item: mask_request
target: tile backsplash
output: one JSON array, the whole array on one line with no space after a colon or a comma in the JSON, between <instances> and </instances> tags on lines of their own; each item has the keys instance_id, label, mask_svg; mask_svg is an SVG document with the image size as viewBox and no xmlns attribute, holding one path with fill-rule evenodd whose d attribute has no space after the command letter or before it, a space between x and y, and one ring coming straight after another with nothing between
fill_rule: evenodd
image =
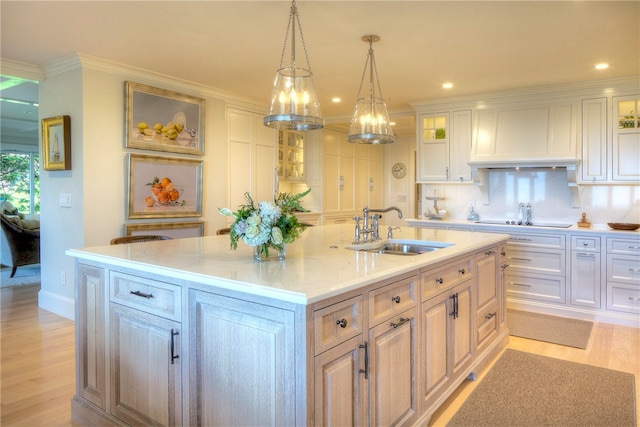
<instances>
[{"instance_id":1,"label":"tile backsplash","mask_svg":"<svg viewBox=\"0 0 640 427\"><path fill-rule=\"evenodd\" d=\"M566 171L562 169L557 170L549 169L496 170L490 171L489 205L483 204L479 188L474 184L421 184L421 199L418 206L420 212L424 215L428 208L432 208L433 202L425 199L425 196L432 196L435 190L438 196L445 199L438 201L438 208L447 210L450 219L467 219L470 202L482 220L499 220L516 219L518 203L531 203L533 222L561 222L574 223L580 220L582 212L586 212L588 221L595 225L611 222L627 222L640 223L640 185L633 183L626 185L578 185L581 203L579 208L571 207L571 196L567 181Z\"/></svg>"}]
</instances>

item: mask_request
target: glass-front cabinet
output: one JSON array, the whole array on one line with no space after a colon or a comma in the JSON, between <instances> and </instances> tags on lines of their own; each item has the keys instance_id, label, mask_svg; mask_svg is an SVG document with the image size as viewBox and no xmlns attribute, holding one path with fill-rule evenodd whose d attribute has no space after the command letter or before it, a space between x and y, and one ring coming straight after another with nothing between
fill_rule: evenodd
<instances>
[{"instance_id":1,"label":"glass-front cabinet","mask_svg":"<svg viewBox=\"0 0 640 427\"><path fill-rule=\"evenodd\" d=\"M304 133L282 130L278 132L278 175L281 179L290 180L303 180L305 177L304 162Z\"/></svg>"},{"instance_id":2,"label":"glass-front cabinet","mask_svg":"<svg viewBox=\"0 0 640 427\"><path fill-rule=\"evenodd\" d=\"M640 99L626 99L617 101L617 123L618 129L636 129L640 128L640 114L638 110Z\"/></svg>"},{"instance_id":3,"label":"glass-front cabinet","mask_svg":"<svg viewBox=\"0 0 640 427\"><path fill-rule=\"evenodd\" d=\"M640 104L640 95L633 95L635 96L613 97L614 117L615 123L613 131L612 163L612 179L615 181L636 181L640 179L640 116L639 112Z\"/></svg>"},{"instance_id":4,"label":"glass-front cabinet","mask_svg":"<svg viewBox=\"0 0 640 427\"><path fill-rule=\"evenodd\" d=\"M439 181L447 181L449 172L449 152L447 127L449 119L449 113L443 113L441 114L420 114L418 118L419 122L418 149L418 182Z\"/></svg>"}]
</instances>

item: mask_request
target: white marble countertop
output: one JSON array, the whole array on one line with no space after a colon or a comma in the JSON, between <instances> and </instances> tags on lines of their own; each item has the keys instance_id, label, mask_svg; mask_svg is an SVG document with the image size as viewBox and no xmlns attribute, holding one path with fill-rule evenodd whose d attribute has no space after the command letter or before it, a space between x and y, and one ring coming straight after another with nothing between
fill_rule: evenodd
<instances>
[{"instance_id":1,"label":"white marble countertop","mask_svg":"<svg viewBox=\"0 0 640 427\"><path fill-rule=\"evenodd\" d=\"M402 256L349 250L353 239L353 224L309 227L297 241L286 246L286 261L256 262L253 258L253 248L239 242L237 250L229 250L229 236L211 236L129 244L71 249L65 254L75 257L203 284L207 284L300 304L312 303L466 253L507 240L509 235L503 234L425 229L406 227L394 231L394 238L452 243L452 246L415 256Z\"/></svg>"},{"instance_id":2,"label":"white marble countertop","mask_svg":"<svg viewBox=\"0 0 640 427\"><path fill-rule=\"evenodd\" d=\"M569 227L552 227L530 226L503 224L494 224L478 223L473 221L454 219L437 220L423 219L408 219L404 221L410 226L420 226L424 225L435 226L440 225L445 226L467 226L475 228L480 228L488 230L497 230L505 233L535 231L538 232L550 232L593 233L611 235L611 237L627 237L632 239L636 239L640 238L640 229L635 231L617 230L611 228L605 224L595 224L588 228L582 227L578 227L576 222Z\"/></svg>"}]
</instances>

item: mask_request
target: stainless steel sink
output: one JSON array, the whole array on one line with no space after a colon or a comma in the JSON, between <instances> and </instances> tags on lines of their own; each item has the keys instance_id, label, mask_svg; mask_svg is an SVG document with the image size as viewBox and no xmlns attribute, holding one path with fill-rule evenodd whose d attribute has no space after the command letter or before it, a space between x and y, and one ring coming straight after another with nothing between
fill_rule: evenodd
<instances>
[{"instance_id":1,"label":"stainless steel sink","mask_svg":"<svg viewBox=\"0 0 640 427\"><path fill-rule=\"evenodd\" d=\"M348 249L383 254L387 254L409 256L417 255L430 252L444 248L452 245L451 243L441 242L435 242L416 240L390 239L385 241L349 246L346 248Z\"/></svg>"},{"instance_id":2,"label":"stainless steel sink","mask_svg":"<svg viewBox=\"0 0 640 427\"><path fill-rule=\"evenodd\" d=\"M531 226L536 227L563 228L568 228L572 226L572 224L562 223L541 223L521 224L509 223L505 220L506 221L492 220L481 220L479 221L475 221L476 224L481 224L504 225L509 225L513 226L518 225L518 226L527 227Z\"/></svg>"}]
</instances>

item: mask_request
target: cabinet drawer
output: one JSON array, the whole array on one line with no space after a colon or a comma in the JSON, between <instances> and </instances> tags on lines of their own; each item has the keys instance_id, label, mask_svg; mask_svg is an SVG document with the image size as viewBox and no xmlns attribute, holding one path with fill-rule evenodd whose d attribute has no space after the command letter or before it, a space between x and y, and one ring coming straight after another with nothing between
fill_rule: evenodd
<instances>
[{"instance_id":1,"label":"cabinet drawer","mask_svg":"<svg viewBox=\"0 0 640 427\"><path fill-rule=\"evenodd\" d=\"M507 295L515 297L547 301L561 303L565 302L565 276L556 276L536 274L511 273L509 268L506 275Z\"/></svg>"},{"instance_id":2,"label":"cabinet drawer","mask_svg":"<svg viewBox=\"0 0 640 427\"><path fill-rule=\"evenodd\" d=\"M636 239L609 238L607 239L607 252L610 253L621 254L640 255L640 240Z\"/></svg>"},{"instance_id":3,"label":"cabinet drawer","mask_svg":"<svg viewBox=\"0 0 640 427\"><path fill-rule=\"evenodd\" d=\"M110 277L110 300L128 307L174 320L181 321L181 288L178 286L148 279L116 272L111 272Z\"/></svg>"},{"instance_id":4,"label":"cabinet drawer","mask_svg":"<svg viewBox=\"0 0 640 427\"><path fill-rule=\"evenodd\" d=\"M640 288L632 285L628 285L613 283L607 283L607 309L625 312L635 314L640 314Z\"/></svg>"},{"instance_id":5,"label":"cabinet drawer","mask_svg":"<svg viewBox=\"0 0 640 427\"><path fill-rule=\"evenodd\" d=\"M471 257L451 263L433 270L425 269L420 272L421 292L422 302L434 295L438 294L442 290L447 289L472 277L472 268L473 262Z\"/></svg>"},{"instance_id":6,"label":"cabinet drawer","mask_svg":"<svg viewBox=\"0 0 640 427\"><path fill-rule=\"evenodd\" d=\"M607 280L632 284L640 284L640 258L626 255L607 255Z\"/></svg>"},{"instance_id":7,"label":"cabinet drawer","mask_svg":"<svg viewBox=\"0 0 640 427\"><path fill-rule=\"evenodd\" d=\"M498 333L498 312L497 306L494 306L488 310L481 316L477 318L476 322L477 326L476 333L476 347L480 352L484 346L491 342L493 337Z\"/></svg>"},{"instance_id":8,"label":"cabinet drawer","mask_svg":"<svg viewBox=\"0 0 640 427\"><path fill-rule=\"evenodd\" d=\"M524 234L510 233L511 237L508 241L510 246L521 246L525 245L528 246L550 248L565 249L565 236L563 235L528 234Z\"/></svg>"},{"instance_id":9,"label":"cabinet drawer","mask_svg":"<svg viewBox=\"0 0 640 427\"><path fill-rule=\"evenodd\" d=\"M571 247L573 250L584 251L600 251L600 237L589 237L571 236Z\"/></svg>"},{"instance_id":10,"label":"cabinet drawer","mask_svg":"<svg viewBox=\"0 0 640 427\"><path fill-rule=\"evenodd\" d=\"M363 317L362 310L363 297L360 295L315 311L313 315L314 319L315 351L316 355L361 333Z\"/></svg>"},{"instance_id":11,"label":"cabinet drawer","mask_svg":"<svg viewBox=\"0 0 640 427\"><path fill-rule=\"evenodd\" d=\"M511 269L523 270L524 271L550 274L565 275L565 252L563 251L549 249L545 251L525 249L521 247L516 248L510 247L507 252L507 261Z\"/></svg>"},{"instance_id":12,"label":"cabinet drawer","mask_svg":"<svg viewBox=\"0 0 640 427\"><path fill-rule=\"evenodd\" d=\"M369 299L369 315L370 327L399 314L416 305L417 301L417 276L411 276L369 292L368 301Z\"/></svg>"}]
</instances>

